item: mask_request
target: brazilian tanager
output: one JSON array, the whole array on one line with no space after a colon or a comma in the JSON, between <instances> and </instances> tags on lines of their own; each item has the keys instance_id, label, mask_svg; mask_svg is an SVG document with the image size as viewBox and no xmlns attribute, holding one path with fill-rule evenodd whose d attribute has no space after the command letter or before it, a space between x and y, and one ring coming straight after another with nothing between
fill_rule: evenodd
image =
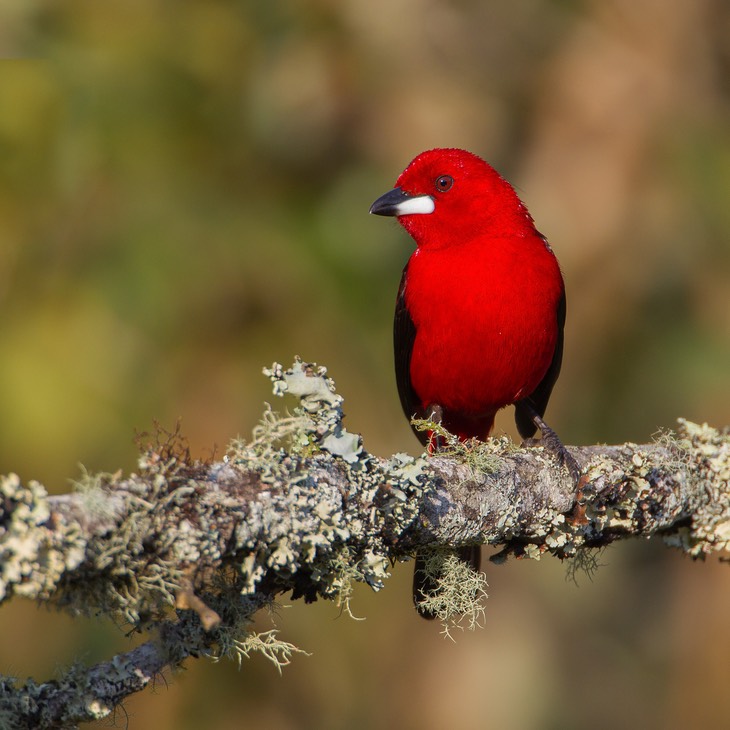
<instances>
[{"instance_id":1,"label":"brazilian tanager","mask_svg":"<svg viewBox=\"0 0 730 730\"><path fill-rule=\"evenodd\" d=\"M498 409L514 404L517 429L524 439L532 437L540 426L544 439L549 428L541 421L561 366L566 309L564 285L557 259L512 186L481 158L461 149L434 149L418 155L398 177L395 188L374 201L370 213L396 217L417 244L404 270L397 296L394 326L395 371L400 401L406 417L437 420L461 440L488 438ZM433 587L417 555L413 597L417 606ZM458 552L478 570L479 546L471 546ZM414 429L421 442L434 449L433 435Z\"/></svg>"}]
</instances>

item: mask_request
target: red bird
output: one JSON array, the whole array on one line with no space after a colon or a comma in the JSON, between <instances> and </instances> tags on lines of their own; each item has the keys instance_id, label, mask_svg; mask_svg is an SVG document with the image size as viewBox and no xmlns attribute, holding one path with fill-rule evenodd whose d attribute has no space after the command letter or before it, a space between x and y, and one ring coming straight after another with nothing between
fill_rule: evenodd
<instances>
[{"instance_id":1,"label":"red bird","mask_svg":"<svg viewBox=\"0 0 730 730\"><path fill-rule=\"evenodd\" d=\"M418 245L403 272L396 304L394 328L395 368L400 401L407 418L434 418L462 440L488 438L498 409L514 404L518 432L527 440L540 428L544 439L557 441L563 459L567 453L542 418L561 366L566 308L564 286L558 262L545 237L536 230L530 214L510 184L480 157L460 149L434 149L418 155L398 178L395 188L373 202L369 213L396 217ZM417 558L413 598L417 604L431 587ZM461 550L460 555L478 570L479 546ZM430 445L431 435L414 430L421 443Z\"/></svg>"}]
</instances>

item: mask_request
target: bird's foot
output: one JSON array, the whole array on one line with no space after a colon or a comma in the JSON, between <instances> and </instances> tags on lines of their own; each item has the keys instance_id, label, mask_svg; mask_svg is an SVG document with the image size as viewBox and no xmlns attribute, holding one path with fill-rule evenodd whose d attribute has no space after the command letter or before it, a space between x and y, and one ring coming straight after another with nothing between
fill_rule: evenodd
<instances>
[{"instance_id":1,"label":"bird's foot","mask_svg":"<svg viewBox=\"0 0 730 730\"><path fill-rule=\"evenodd\" d=\"M549 426L545 422L537 413L533 413L532 419L536 426L540 429L541 435L541 439L527 439L524 443L529 446L536 445L542 446L552 454L559 464L567 469L575 485L579 483L582 473L578 463L562 442L555 431Z\"/></svg>"},{"instance_id":2,"label":"bird's foot","mask_svg":"<svg viewBox=\"0 0 730 730\"><path fill-rule=\"evenodd\" d=\"M446 444L444 437L436 431L429 431L428 450L429 456L443 450ZM441 424L443 419L443 410L441 406L437 404L433 404L429 409L429 420L435 423Z\"/></svg>"}]
</instances>

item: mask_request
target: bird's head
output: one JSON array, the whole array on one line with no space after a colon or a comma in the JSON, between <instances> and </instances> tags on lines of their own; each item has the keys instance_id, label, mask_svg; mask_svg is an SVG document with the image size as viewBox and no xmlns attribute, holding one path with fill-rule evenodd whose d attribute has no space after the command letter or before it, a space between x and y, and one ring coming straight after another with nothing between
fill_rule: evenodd
<instances>
[{"instance_id":1,"label":"bird's head","mask_svg":"<svg viewBox=\"0 0 730 730\"><path fill-rule=\"evenodd\" d=\"M466 242L482 235L500 236L534 232L532 220L526 208L510 185L485 161L472 153L458 149L434 149L419 154L398 177L395 188L377 199L370 208L370 213L396 217L421 248L441 248Z\"/></svg>"}]
</instances>

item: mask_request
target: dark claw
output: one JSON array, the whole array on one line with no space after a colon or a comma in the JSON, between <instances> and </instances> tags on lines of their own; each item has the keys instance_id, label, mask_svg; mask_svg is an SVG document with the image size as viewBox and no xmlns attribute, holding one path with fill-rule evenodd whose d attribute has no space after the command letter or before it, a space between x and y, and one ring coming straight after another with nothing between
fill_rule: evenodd
<instances>
[{"instance_id":1,"label":"dark claw","mask_svg":"<svg viewBox=\"0 0 730 730\"><path fill-rule=\"evenodd\" d=\"M539 414L533 411L532 416L533 423L541 430L541 439L538 441L534 439L528 439L529 445L541 445L551 452L561 466L564 466L568 471L573 481L574 485L578 486L582 473L580 467L575 459L562 442L554 430L546 424Z\"/></svg>"},{"instance_id":2,"label":"dark claw","mask_svg":"<svg viewBox=\"0 0 730 730\"><path fill-rule=\"evenodd\" d=\"M581 477L581 470L575 459L572 455L562 443L557 435L554 431L550 430L546 434L543 430L542 442L545 447L554 454L560 465L566 467L576 487Z\"/></svg>"}]
</instances>

